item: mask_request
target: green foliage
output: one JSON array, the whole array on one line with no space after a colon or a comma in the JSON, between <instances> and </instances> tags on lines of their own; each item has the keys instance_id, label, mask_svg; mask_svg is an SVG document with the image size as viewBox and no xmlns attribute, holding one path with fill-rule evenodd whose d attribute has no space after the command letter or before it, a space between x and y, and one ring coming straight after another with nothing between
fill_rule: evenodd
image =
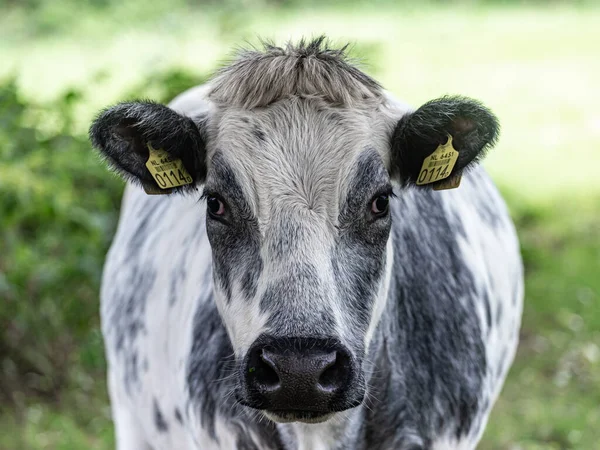
<instances>
[{"instance_id":1,"label":"green foliage","mask_svg":"<svg viewBox=\"0 0 600 450\"><path fill-rule=\"evenodd\" d=\"M19 94L13 79L0 85L0 208L2 225L0 229L0 324L0 384L6 396L18 401L18 392L32 392L54 398L69 381L69 367L79 363L84 369L103 371L104 365L97 325L97 297L103 258L116 223L121 187L121 182L107 173L91 150L86 137L73 132L74 106L81 98L81 92L68 91L52 104L42 105L27 102Z\"/></svg>"},{"instance_id":2,"label":"green foliage","mask_svg":"<svg viewBox=\"0 0 600 450\"><path fill-rule=\"evenodd\" d=\"M65 388L88 390L94 385L86 381L82 374L103 376L105 365L98 323L98 294L103 261L116 225L123 183L108 172L91 148L85 133L78 131L75 125L78 105L85 100L81 92L71 89L49 104L39 104L23 99L13 79L0 83L0 218L0 385L0 392L20 409L26 395L34 394L52 400L58 400ZM150 98L163 102L206 79L181 70L173 69L152 74L143 86L135 86L126 97Z\"/></svg>"},{"instance_id":3,"label":"green foliage","mask_svg":"<svg viewBox=\"0 0 600 450\"><path fill-rule=\"evenodd\" d=\"M560 198L551 206L542 207L523 203L506 192L519 233L526 271L526 298L519 351L500 398L493 411L481 448L492 449L514 448L510 444L518 441L522 449L593 449L600 441L600 316L600 280L597 276L600 258L600 197L598 193L587 198Z\"/></svg>"},{"instance_id":4,"label":"green foliage","mask_svg":"<svg viewBox=\"0 0 600 450\"><path fill-rule=\"evenodd\" d=\"M51 449L70 450L115 449L112 425L110 421L110 412L107 402L103 378L97 377L96 384L103 389L91 389L86 392L77 392L73 388L61 402L61 406L45 403L33 403L23 408L18 418L7 414L0 416L0 449L7 450L47 450Z\"/></svg>"},{"instance_id":5,"label":"green foliage","mask_svg":"<svg viewBox=\"0 0 600 450\"><path fill-rule=\"evenodd\" d=\"M175 97L191 87L205 83L209 79L206 74L202 75L196 74L181 68L171 68L171 69L155 72L148 75L144 82L137 85L124 94L123 99L132 99L149 98L155 101L163 103L167 103Z\"/></svg>"}]
</instances>

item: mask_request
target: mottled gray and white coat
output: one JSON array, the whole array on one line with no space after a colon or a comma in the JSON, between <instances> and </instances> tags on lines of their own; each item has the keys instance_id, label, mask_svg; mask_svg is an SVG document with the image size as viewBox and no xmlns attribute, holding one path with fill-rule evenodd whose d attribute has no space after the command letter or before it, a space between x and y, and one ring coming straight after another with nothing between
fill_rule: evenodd
<instances>
[{"instance_id":1,"label":"mottled gray and white coat","mask_svg":"<svg viewBox=\"0 0 600 450\"><path fill-rule=\"evenodd\" d=\"M105 264L101 295L102 327L109 367L108 378L117 445L119 450L296 449L442 450L476 448L515 353L524 291L518 241L503 200L477 161L497 139L497 120L480 103L460 97L443 97L414 110L393 99L378 84L349 63L342 50L329 50L322 39L280 48L267 45L264 50L245 51L208 84L183 93L167 107L148 102L127 102L101 112L91 129L91 140L115 170L128 179L118 230ZM265 339L330 346L339 359L343 353L348 374L337 398L322 409L303 406L301 397L285 400L289 414L259 404L248 380L248 354ZM423 160L450 135L460 156L453 174L464 172L460 188L440 191L414 184ZM195 183L165 195L147 195L141 187L159 188L145 167L148 142L183 160ZM389 211L376 209L389 198Z\"/></svg>"}]
</instances>

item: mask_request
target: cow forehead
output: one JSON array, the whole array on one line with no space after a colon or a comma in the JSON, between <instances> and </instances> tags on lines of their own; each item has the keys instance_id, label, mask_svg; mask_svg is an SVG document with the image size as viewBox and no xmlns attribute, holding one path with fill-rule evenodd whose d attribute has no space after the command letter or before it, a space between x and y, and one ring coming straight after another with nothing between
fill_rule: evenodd
<instances>
[{"instance_id":1,"label":"cow forehead","mask_svg":"<svg viewBox=\"0 0 600 450\"><path fill-rule=\"evenodd\" d=\"M312 217L326 218L331 224L335 224L340 206L346 199L349 187L357 175L356 164L363 153L375 153L386 168L389 160L389 138L393 124L376 108L347 108L331 106L319 99L292 97L277 102L266 108L248 109L231 108L220 111L211 129L211 137L208 152L209 173L208 180L218 175L211 172L211 160L216 157L230 166L253 212L262 224L270 223L276 214L283 213L301 218ZM370 176L362 172L360 176Z\"/></svg>"}]
</instances>

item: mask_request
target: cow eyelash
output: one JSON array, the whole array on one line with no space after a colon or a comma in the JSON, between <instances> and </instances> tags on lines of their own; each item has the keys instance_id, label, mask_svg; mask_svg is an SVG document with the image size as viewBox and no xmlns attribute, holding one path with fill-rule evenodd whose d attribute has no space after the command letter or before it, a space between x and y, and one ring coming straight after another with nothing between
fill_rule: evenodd
<instances>
[{"instance_id":1,"label":"cow eyelash","mask_svg":"<svg viewBox=\"0 0 600 450\"><path fill-rule=\"evenodd\" d=\"M386 195L390 198L397 198L397 196L392 187L386 187L377 191L371 198L374 199L379 196Z\"/></svg>"},{"instance_id":2,"label":"cow eyelash","mask_svg":"<svg viewBox=\"0 0 600 450\"><path fill-rule=\"evenodd\" d=\"M226 203L223 197L216 192L211 190L204 190L199 198L198 202L206 201L209 197L214 197L225 203Z\"/></svg>"},{"instance_id":3,"label":"cow eyelash","mask_svg":"<svg viewBox=\"0 0 600 450\"><path fill-rule=\"evenodd\" d=\"M203 191L198 200L200 202L206 200L208 197L215 196L214 192L203 190Z\"/></svg>"}]
</instances>

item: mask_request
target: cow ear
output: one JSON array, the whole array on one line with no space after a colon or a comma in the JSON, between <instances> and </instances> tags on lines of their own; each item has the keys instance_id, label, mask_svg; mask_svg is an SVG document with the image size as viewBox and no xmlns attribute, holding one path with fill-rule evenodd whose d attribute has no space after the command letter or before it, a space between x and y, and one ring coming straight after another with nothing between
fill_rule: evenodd
<instances>
[{"instance_id":1,"label":"cow ear","mask_svg":"<svg viewBox=\"0 0 600 450\"><path fill-rule=\"evenodd\" d=\"M424 160L441 146L450 142L459 155L454 166L440 181L422 185L435 187L444 181L448 176L459 175L467 168L477 163L496 142L499 130L498 121L491 111L477 101L462 97L445 97L427 102L417 110L402 117L395 128L392 140L391 173L403 186L416 185L420 175L423 179L422 171ZM425 180L419 180L420 184Z\"/></svg>"},{"instance_id":2,"label":"cow ear","mask_svg":"<svg viewBox=\"0 0 600 450\"><path fill-rule=\"evenodd\" d=\"M142 185L150 193L168 193L185 190L195 189L195 185L204 181L206 173L205 158L205 145L198 126L191 118L182 115L163 105L146 101L120 103L101 112L92 124L89 134L93 145L108 162L111 167L125 179ZM180 160L188 174L180 179L187 184L170 189L159 186L146 165L150 155L150 148L163 150L169 159Z\"/></svg>"}]
</instances>

